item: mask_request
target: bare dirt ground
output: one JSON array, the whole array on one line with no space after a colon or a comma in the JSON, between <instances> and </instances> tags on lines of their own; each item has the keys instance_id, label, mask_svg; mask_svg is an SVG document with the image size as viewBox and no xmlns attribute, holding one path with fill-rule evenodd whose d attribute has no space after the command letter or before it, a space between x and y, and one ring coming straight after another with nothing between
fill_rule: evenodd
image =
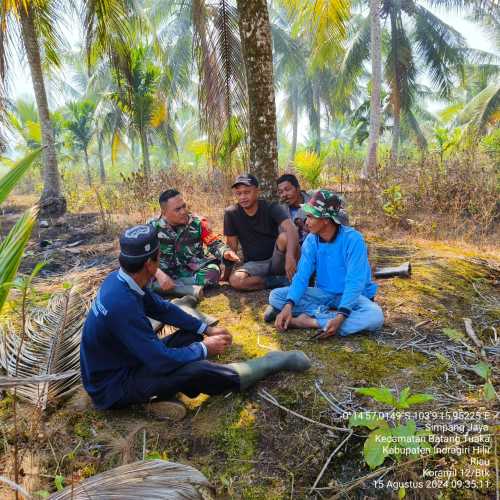
<instances>
[{"instance_id":1,"label":"bare dirt ground","mask_svg":"<svg viewBox=\"0 0 500 500\"><path fill-rule=\"evenodd\" d=\"M411 259L414 271L411 279L392 279L381 282L377 299L386 314L386 322L380 334L365 334L319 342L309 341L310 332L299 330L280 335L261 320L268 292L236 293L225 284L207 293L199 308L217 317L234 334L234 347L218 361L225 362L266 354L270 349L303 349L313 361L313 368L303 375L277 374L245 393L190 400L182 398L191 410L181 423L155 422L140 408L117 412L97 412L81 389L69 400L49 406L42 419L43 425L36 439L22 438L31 462L23 462L22 481L32 490L54 490L54 477L63 476L66 485L124 463L147 457L156 457L189 464L201 470L212 482L218 498L278 499L285 498L328 498L341 492L344 498L389 498L397 494L397 489L376 489L371 478L350 488L357 479L371 473L361 455L367 433L359 427L322 472L326 460L348 434L334 429L348 424L341 414L361 407L387 409L355 394L355 387L383 386L400 391L405 387L435 395L435 400L417 409L484 410L495 408L493 403L482 400L482 380L464 367L476 362L475 354L443 335L443 327L463 331L463 317L469 318L484 345L493 345L500 320L498 284L500 280L499 257L429 241L404 239L382 240L368 233L371 260L377 265L395 265ZM37 283L41 290L56 291L65 281L67 273L102 273L116 267L117 239L102 232L98 214L67 215L61 225L35 230L20 271L28 274L35 263L48 259ZM489 483L477 483L475 487L407 489L407 498L451 498L491 498L495 489L494 450L476 456L488 461ZM421 478L423 469L469 464L470 457L439 454L410 464L387 458L385 480L407 481ZM8 474L12 439L12 399L6 395L0 403L0 417L4 434L3 453L4 474ZM18 206L3 215L1 230L4 234L18 215ZM29 404L19 403L21 419L31 416ZM270 394L284 409L270 403L265 394Z\"/></svg>"}]
</instances>

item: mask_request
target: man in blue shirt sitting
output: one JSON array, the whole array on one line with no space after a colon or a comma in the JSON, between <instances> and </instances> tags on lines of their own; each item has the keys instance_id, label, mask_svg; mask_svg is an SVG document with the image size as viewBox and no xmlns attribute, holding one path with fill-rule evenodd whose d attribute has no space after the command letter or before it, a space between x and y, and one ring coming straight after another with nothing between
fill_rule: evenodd
<instances>
[{"instance_id":1,"label":"man in blue shirt sitting","mask_svg":"<svg viewBox=\"0 0 500 500\"><path fill-rule=\"evenodd\" d=\"M206 360L209 356L223 353L232 343L231 335L225 328L211 327L183 311L180 307L163 299L148 288L159 267L159 241L155 229L149 225L141 225L127 229L120 238L120 269L112 273L105 279L98 292L86 319L81 339L80 360L83 385L98 409L121 408L134 404L154 402L149 408L153 414L178 419L184 417L186 410L180 402L170 401L178 391L195 398L200 393L212 395L245 389L270 374L281 370L302 371L309 368L310 360L300 351L276 352L244 362L221 365ZM180 328L177 332L160 340L155 333L148 318Z\"/></svg>"},{"instance_id":2,"label":"man in blue shirt sitting","mask_svg":"<svg viewBox=\"0 0 500 500\"><path fill-rule=\"evenodd\" d=\"M301 205L307 216L306 223L310 233L303 243L297 271L290 286L273 290L269 298L269 306L265 314L265 320L269 322L275 319L275 324L278 330L283 331L290 327L301 328L318 328L323 331L318 338L328 338L338 333L342 336L364 331L375 331L383 325L384 318L381 308L373 300L378 286L372 282L366 244L361 234L353 228L342 225L339 215L341 208L341 199L331 191L321 189L315 193L307 203ZM308 287L310 276L316 271L316 287Z\"/></svg>"}]
</instances>

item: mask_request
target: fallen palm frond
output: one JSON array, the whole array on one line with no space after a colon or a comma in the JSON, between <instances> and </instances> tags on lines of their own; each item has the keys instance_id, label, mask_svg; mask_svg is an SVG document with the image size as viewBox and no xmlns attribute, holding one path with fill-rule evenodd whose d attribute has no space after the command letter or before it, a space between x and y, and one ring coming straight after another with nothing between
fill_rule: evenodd
<instances>
[{"instance_id":1,"label":"fallen palm frond","mask_svg":"<svg viewBox=\"0 0 500 500\"><path fill-rule=\"evenodd\" d=\"M116 498L139 499L158 499L187 500L191 499L196 500L206 498L210 485L207 479L201 472L187 465L159 460L152 461L140 461L130 464L121 466L89 478L76 485L70 486L50 496L50 500L85 500L93 498L106 499ZM198 489L203 488L203 495Z\"/></svg>"},{"instance_id":2,"label":"fallen palm frond","mask_svg":"<svg viewBox=\"0 0 500 500\"><path fill-rule=\"evenodd\" d=\"M78 373L75 369L70 371L56 374L48 375L44 375L29 377L0 377L0 390L2 390L23 385L40 384L42 383L65 379L75 375Z\"/></svg>"},{"instance_id":3,"label":"fallen palm frond","mask_svg":"<svg viewBox=\"0 0 500 500\"><path fill-rule=\"evenodd\" d=\"M79 351L82 325L88 306L88 299L75 287L64 292L54 295L45 309L36 309L26 317L24 332L17 333L12 329L6 333L0 347L0 363L10 377L31 377L53 375L74 370L74 375L61 379L18 386L16 395L44 409L49 402L69 394L78 387L79 377Z\"/></svg>"},{"instance_id":4,"label":"fallen palm frond","mask_svg":"<svg viewBox=\"0 0 500 500\"><path fill-rule=\"evenodd\" d=\"M46 277L38 276L34 278L33 283L34 287L39 291L50 294L56 293L60 291L64 283L85 283L85 299L90 299L105 277L113 270L113 266L104 265L96 266L86 268L77 266L71 269L70 271L59 277L55 276ZM102 252L109 252L110 248L106 248Z\"/></svg>"}]
</instances>

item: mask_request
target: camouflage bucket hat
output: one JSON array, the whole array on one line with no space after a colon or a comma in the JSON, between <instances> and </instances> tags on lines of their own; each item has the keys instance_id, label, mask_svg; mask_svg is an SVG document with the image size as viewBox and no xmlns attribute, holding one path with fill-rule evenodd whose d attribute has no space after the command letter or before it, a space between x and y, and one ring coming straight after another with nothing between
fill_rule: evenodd
<instances>
[{"instance_id":1,"label":"camouflage bucket hat","mask_svg":"<svg viewBox=\"0 0 500 500\"><path fill-rule=\"evenodd\" d=\"M304 212L316 218L329 218L338 224L347 225L349 224L347 214L342 207L343 201L341 197L333 192L325 189L320 189L314 193L308 202L302 205Z\"/></svg>"}]
</instances>

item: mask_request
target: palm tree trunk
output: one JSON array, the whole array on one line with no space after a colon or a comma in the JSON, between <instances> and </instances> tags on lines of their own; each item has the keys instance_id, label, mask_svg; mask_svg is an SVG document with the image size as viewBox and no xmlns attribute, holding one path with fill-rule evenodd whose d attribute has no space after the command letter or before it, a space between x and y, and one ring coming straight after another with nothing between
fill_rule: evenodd
<instances>
[{"instance_id":1,"label":"palm tree trunk","mask_svg":"<svg viewBox=\"0 0 500 500\"><path fill-rule=\"evenodd\" d=\"M66 201L61 191L61 183L57 161L52 124L50 118L48 105L40 58L40 51L31 9L28 3L28 7L19 9L22 37L30 69L40 121L43 149L43 190L40 201L40 209L42 215L60 216L66 212Z\"/></svg>"},{"instance_id":2,"label":"palm tree trunk","mask_svg":"<svg viewBox=\"0 0 500 500\"><path fill-rule=\"evenodd\" d=\"M392 93L391 99L392 103L393 115L392 145L391 154L391 161L392 165L396 165L398 158L398 154L400 135L401 96L400 79L398 60L398 50L396 36L397 32L396 17L392 11L390 15L391 23L391 43L392 57L394 66L393 70Z\"/></svg>"},{"instance_id":3,"label":"palm tree trunk","mask_svg":"<svg viewBox=\"0 0 500 500\"><path fill-rule=\"evenodd\" d=\"M298 128L298 105L295 99L292 105L293 107L293 112L292 135L292 140L290 156L290 162L293 162L295 157L297 148Z\"/></svg>"},{"instance_id":4,"label":"palm tree trunk","mask_svg":"<svg viewBox=\"0 0 500 500\"><path fill-rule=\"evenodd\" d=\"M92 185L92 180L89 162L88 153L86 148L84 148L83 153L84 151L84 156L86 169L87 181L90 188Z\"/></svg>"},{"instance_id":5,"label":"palm tree trunk","mask_svg":"<svg viewBox=\"0 0 500 500\"><path fill-rule=\"evenodd\" d=\"M290 151L290 158L288 162L290 164L292 164L295 158L295 155L297 151L297 138L299 130L299 106L297 100L298 96L297 95L297 90L295 87L292 91L291 99L292 109L292 145Z\"/></svg>"},{"instance_id":6,"label":"palm tree trunk","mask_svg":"<svg viewBox=\"0 0 500 500\"><path fill-rule=\"evenodd\" d=\"M146 182L148 182L151 170L150 165L149 150L148 143L147 134L145 130L141 130L140 133L141 146L143 161L143 171Z\"/></svg>"},{"instance_id":7,"label":"palm tree trunk","mask_svg":"<svg viewBox=\"0 0 500 500\"><path fill-rule=\"evenodd\" d=\"M368 151L367 157L362 172L362 178L366 179L374 176L377 166L377 154L381 120L381 102L380 98L381 94L381 38L380 15L380 0L370 0L371 36L371 56L372 72L370 112L370 125Z\"/></svg>"},{"instance_id":8,"label":"palm tree trunk","mask_svg":"<svg viewBox=\"0 0 500 500\"><path fill-rule=\"evenodd\" d=\"M273 68L272 39L267 4L266 0L236 0L239 14L239 28L245 65L248 95L250 150L250 171L259 178L262 195L270 200L275 197L274 183L278 172L278 163L275 96L273 81Z\"/></svg>"},{"instance_id":9,"label":"palm tree trunk","mask_svg":"<svg viewBox=\"0 0 500 500\"><path fill-rule=\"evenodd\" d=\"M104 163L103 152L103 142L99 137L98 142L98 149L99 167L100 179L102 184L105 184L106 180L106 175Z\"/></svg>"},{"instance_id":10,"label":"palm tree trunk","mask_svg":"<svg viewBox=\"0 0 500 500\"><path fill-rule=\"evenodd\" d=\"M391 158L391 162L394 166L398 160L399 149L400 129L400 107L399 102L393 104L393 120L392 141Z\"/></svg>"},{"instance_id":11,"label":"palm tree trunk","mask_svg":"<svg viewBox=\"0 0 500 500\"><path fill-rule=\"evenodd\" d=\"M315 81L313 88L314 88L315 94L314 96L316 111L314 127L315 131L315 152L319 155L321 152L321 98L320 93L319 82Z\"/></svg>"}]
</instances>

